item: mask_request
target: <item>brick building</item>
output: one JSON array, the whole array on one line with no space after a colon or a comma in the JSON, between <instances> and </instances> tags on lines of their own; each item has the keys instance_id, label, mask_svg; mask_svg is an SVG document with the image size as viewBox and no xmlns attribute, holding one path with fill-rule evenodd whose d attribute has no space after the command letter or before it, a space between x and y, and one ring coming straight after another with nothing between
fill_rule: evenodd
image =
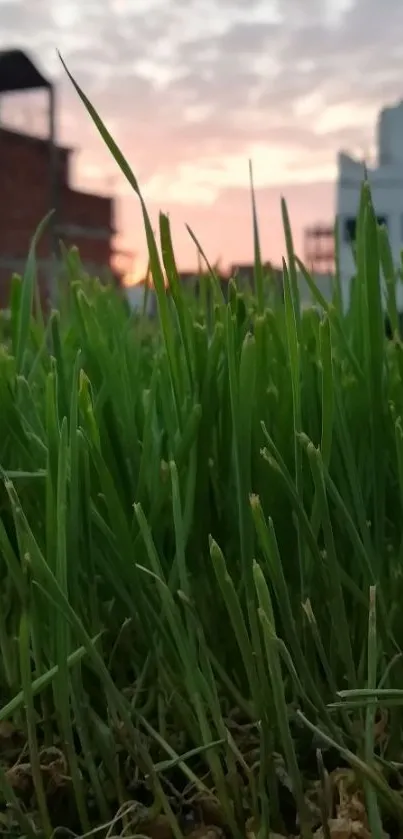
<instances>
[{"instance_id":1,"label":"brick building","mask_svg":"<svg viewBox=\"0 0 403 839\"><path fill-rule=\"evenodd\" d=\"M11 273L23 271L31 238L39 223L49 211L49 144L46 140L1 128L0 133L0 307L7 306ZM79 248L81 259L90 272L100 274L111 266L113 226L113 202L111 198L73 190L69 184L70 149L58 148L57 180L58 210L55 232L57 239L63 241L66 246L75 245ZM42 294L47 297L46 285L52 274L50 232L46 231L39 243L37 253L41 271Z\"/></svg>"},{"instance_id":2,"label":"brick building","mask_svg":"<svg viewBox=\"0 0 403 839\"><path fill-rule=\"evenodd\" d=\"M114 232L114 202L112 198L74 190L70 184L70 169L71 149L57 146L54 141L55 127L55 95L52 84L42 76L27 55L17 50L0 52L0 94L13 93L45 87L49 96L49 138L41 138L0 126L0 308L7 307L12 272L22 273L31 239L38 225L52 208L56 211L37 248L39 282L43 299L54 297L55 257L58 242L62 241L67 246L76 245L79 249L82 262L89 272L101 276L111 268L114 254L112 243Z\"/></svg>"}]
</instances>

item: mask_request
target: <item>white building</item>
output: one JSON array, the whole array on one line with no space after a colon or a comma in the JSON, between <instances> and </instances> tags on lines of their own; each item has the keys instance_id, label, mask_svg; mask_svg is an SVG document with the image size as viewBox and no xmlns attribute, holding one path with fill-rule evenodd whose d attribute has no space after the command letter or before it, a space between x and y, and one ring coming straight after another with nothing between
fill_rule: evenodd
<instances>
[{"instance_id":1,"label":"white building","mask_svg":"<svg viewBox=\"0 0 403 839\"><path fill-rule=\"evenodd\" d=\"M144 313L150 316L151 315L155 314L156 308L155 292L154 289L148 289L147 302L145 298L146 290L146 286L144 281L143 281L136 284L130 285L125 288L125 292L131 311L140 314Z\"/></svg>"},{"instance_id":2,"label":"white building","mask_svg":"<svg viewBox=\"0 0 403 839\"><path fill-rule=\"evenodd\" d=\"M396 105L384 108L379 115L377 127L377 161L374 167L367 166L368 179L370 183L374 207L380 223L384 223L387 227L393 255L396 265L400 265L400 254L403 247L403 100ZM339 250L340 270L343 287L344 303L348 306L350 281L354 271L354 263L352 254L351 241L354 237L360 192L364 176L364 162L341 152L338 156L337 210L340 243ZM400 311L403 311L403 286L400 282L397 291L397 300Z\"/></svg>"}]
</instances>

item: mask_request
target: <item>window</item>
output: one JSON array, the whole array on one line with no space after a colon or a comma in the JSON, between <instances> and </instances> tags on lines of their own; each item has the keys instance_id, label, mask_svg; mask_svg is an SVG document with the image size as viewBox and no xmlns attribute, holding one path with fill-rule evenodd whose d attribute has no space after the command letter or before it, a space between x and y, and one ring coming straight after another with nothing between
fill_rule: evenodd
<instances>
[{"instance_id":1,"label":"window","mask_svg":"<svg viewBox=\"0 0 403 839\"><path fill-rule=\"evenodd\" d=\"M356 231L357 221L355 217L350 217L345 219L344 226L344 242L348 244L353 244L356 239ZM386 215L377 215L377 221L378 225L388 227L388 219ZM402 217L402 235L403 233L403 215Z\"/></svg>"},{"instance_id":2,"label":"window","mask_svg":"<svg viewBox=\"0 0 403 839\"><path fill-rule=\"evenodd\" d=\"M356 236L356 218L346 218L344 225L344 239L345 243L350 244L355 242Z\"/></svg>"}]
</instances>

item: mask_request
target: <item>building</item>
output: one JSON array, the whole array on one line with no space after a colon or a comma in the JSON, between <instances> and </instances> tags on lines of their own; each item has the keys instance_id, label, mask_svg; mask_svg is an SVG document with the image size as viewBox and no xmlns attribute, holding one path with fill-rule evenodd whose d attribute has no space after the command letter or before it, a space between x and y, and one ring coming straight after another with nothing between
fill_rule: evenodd
<instances>
[{"instance_id":1,"label":"building","mask_svg":"<svg viewBox=\"0 0 403 839\"><path fill-rule=\"evenodd\" d=\"M39 223L49 211L48 170L48 145L47 140L0 128L0 307L7 304L11 274L23 272L31 239ZM69 169L71 150L66 148L58 148L57 184L58 196L58 215L54 233L68 247L74 245L78 247L83 264L90 273L101 274L112 264L112 239L114 232L112 198L92 194L72 189L69 183ZM37 253L41 275L43 296L47 294L45 287L46 279L52 271L50 231L46 231L38 244Z\"/></svg>"},{"instance_id":2,"label":"building","mask_svg":"<svg viewBox=\"0 0 403 839\"><path fill-rule=\"evenodd\" d=\"M139 315L144 314L151 318L157 317L157 302L156 293L154 287L145 282L147 280L143 280L135 284L126 286L125 291L125 295L131 311Z\"/></svg>"},{"instance_id":3,"label":"building","mask_svg":"<svg viewBox=\"0 0 403 839\"><path fill-rule=\"evenodd\" d=\"M0 51L0 95L42 88L47 91L49 106L49 136L44 138L32 136L0 125L0 308L8 308L11 273L23 271L32 237L42 219L53 209L54 213L44 234L39 241L37 250L39 287L43 301L55 300L55 271L60 241L67 247L74 245L78 247L84 267L91 273L102 277L112 269L114 253L112 244L114 233L114 200L108 196L95 195L71 188L70 177L71 148L59 147L55 141L55 92L51 83L40 73L27 55L20 50Z\"/></svg>"},{"instance_id":4,"label":"building","mask_svg":"<svg viewBox=\"0 0 403 839\"><path fill-rule=\"evenodd\" d=\"M394 106L384 108L379 114L377 128L377 154L375 166L365 166L365 162L355 158L344 152L338 154L338 170L336 207L339 231L339 259L344 301L348 306L351 277L354 273L354 264L352 244L355 237L356 221L361 187L365 176L366 167L376 214L380 223L386 225L393 255L396 265L400 264L400 256L403 245L403 100ZM397 289L397 300L399 308L403 312L403 287L400 283Z\"/></svg>"},{"instance_id":5,"label":"building","mask_svg":"<svg viewBox=\"0 0 403 839\"><path fill-rule=\"evenodd\" d=\"M254 263L234 263L230 266L229 275L234 281L239 291L243 291L252 292L255 287L255 268Z\"/></svg>"},{"instance_id":6,"label":"building","mask_svg":"<svg viewBox=\"0 0 403 839\"><path fill-rule=\"evenodd\" d=\"M319 274L324 273L328 274L334 272L335 260L334 225L317 224L307 228L304 232L304 259L305 265L311 273L315 273Z\"/></svg>"}]
</instances>

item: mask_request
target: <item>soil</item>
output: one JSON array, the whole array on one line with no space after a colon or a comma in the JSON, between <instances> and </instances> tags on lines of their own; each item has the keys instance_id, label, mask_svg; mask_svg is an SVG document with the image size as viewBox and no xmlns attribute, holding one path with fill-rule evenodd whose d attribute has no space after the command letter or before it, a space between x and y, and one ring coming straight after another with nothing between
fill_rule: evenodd
<instances>
[{"instance_id":1,"label":"soil","mask_svg":"<svg viewBox=\"0 0 403 839\"><path fill-rule=\"evenodd\" d=\"M323 772L319 773L317 749L308 748L301 759L301 769L307 781L305 794L313 839L371 839L362 785L352 769L341 765L336 755L329 751L323 753ZM116 786L109 778L102 761L98 762L99 776L111 815L104 825L90 783L83 769L83 777L87 790L87 806L92 829L86 836L96 839L111 839L115 837L148 837L152 839L175 839L168 816L153 806L153 796L148 783L141 779L133 761L121 749L117 768L123 800L117 801ZM217 799L205 765L199 759L192 761L192 769L208 788L203 795L188 783L178 768L160 776L166 794L183 836L189 839L233 839L222 808ZM51 822L54 829L54 839L70 839L84 837L75 805L75 799L66 759L61 743L49 748L42 747L40 754L41 771ZM24 733L15 729L11 723L3 722L0 726L0 755L5 777L18 799L21 809L30 817L38 836L42 835L32 775ZM281 824L273 824L270 839L300 837L300 830L291 783L281 756L276 755L276 770ZM231 732L246 764L257 774L259 756L257 727L231 721ZM257 832L249 806L250 795L244 770L239 766L238 788L244 789L241 835L247 839L255 839ZM12 808L0 803L0 837L21 838L21 829ZM385 839L402 839L402 834L395 819L385 813L384 825ZM393 784L400 790L403 786L402 779L397 773Z\"/></svg>"}]
</instances>

